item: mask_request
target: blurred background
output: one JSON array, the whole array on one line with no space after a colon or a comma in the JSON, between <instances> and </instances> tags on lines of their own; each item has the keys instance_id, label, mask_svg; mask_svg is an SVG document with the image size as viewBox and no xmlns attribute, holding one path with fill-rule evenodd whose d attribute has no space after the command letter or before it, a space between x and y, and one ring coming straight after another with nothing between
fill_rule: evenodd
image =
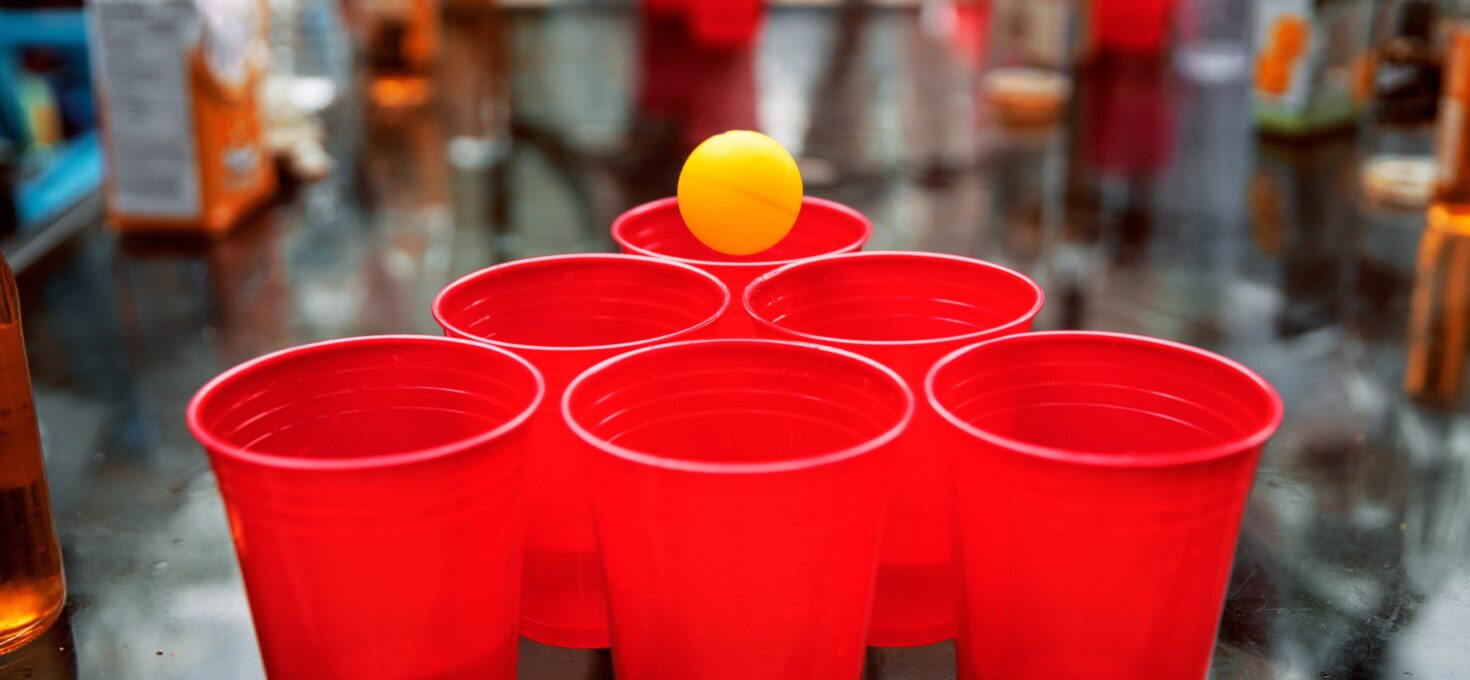
<instances>
[{"instance_id":1,"label":"blurred background","mask_svg":"<svg viewBox=\"0 0 1470 680\"><path fill-rule=\"evenodd\" d=\"M877 224L870 249L918 249L964 254L1008 265L1036 278L1049 295L1039 328L1093 328L1169 337L1222 352L1261 371L1286 397L1287 422L1264 456L1247 514L1213 667L1213 678L1470 678L1470 423L1461 393L1470 322L1470 226L1426 230L1429 209L1453 210L1470 191L1443 179L1464 163L1465 93L1441 99L1461 53L1449 49L1465 3L1436 0L96 0L0 0L0 247L18 274L36 400L70 593L66 616L45 638L0 660L0 678L237 680L263 677L223 511L206 460L181 418L191 393L220 370L262 353L311 340L372 333L437 332L427 309L434 292L459 275L509 259L556 252L612 250L607 227L623 209L672 194L683 158L703 137L735 127L766 131L796 156L809 194L849 203ZM521 678L611 678L606 654L523 644ZM871 651L867 677L924 680L953 677L952 647Z\"/></svg>"}]
</instances>

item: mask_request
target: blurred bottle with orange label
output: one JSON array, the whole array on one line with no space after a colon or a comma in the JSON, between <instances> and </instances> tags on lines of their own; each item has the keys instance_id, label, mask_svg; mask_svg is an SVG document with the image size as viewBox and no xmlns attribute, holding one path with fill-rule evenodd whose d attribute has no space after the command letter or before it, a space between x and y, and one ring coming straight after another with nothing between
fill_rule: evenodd
<instances>
[{"instance_id":1,"label":"blurred bottle with orange label","mask_svg":"<svg viewBox=\"0 0 1470 680\"><path fill-rule=\"evenodd\" d=\"M437 0L365 0L364 4L365 50L371 79L370 94L375 104L387 107L410 106L424 103L433 97L432 75L441 51L440 7Z\"/></svg>"},{"instance_id":2,"label":"blurred bottle with orange label","mask_svg":"<svg viewBox=\"0 0 1470 680\"><path fill-rule=\"evenodd\" d=\"M1434 199L1427 213L1427 225L1421 239L1412 298L1404 388L1411 397L1436 406L1449 407L1462 402L1467 353L1470 349L1470 115L1470 24L1461 23L1452 28L1446 54L1436 142L1436 175Z\"/></svg>"},{"instance_id":3,"label":"blurred bottle with orange label","mask_svg":"<svg viewBox=\"0 0 1470 680\"><path fill-rule=\"evenodd\" d=\"M1280 136L1305 136L1329 130L1350 127L1356 120L1359 104L1354 95L1365 62L1372 5L1368 0L1260 0L1254 7L1256 18L1255 43L1258 47L1253 64L1254 115L1260 130Z\"/></svg>"},{"instance_id":4,"label":"blurred bottle with orange label","mask_svg":"<svg viewBox=\"0 0 1470 680\"><path fill-rule=\"evenodd\" d=\"M109 222L121 231L174 231L223 234L276 191L276 172L264 144L256 93L260 77L260 59L264 52L262 4L257 0L97 0L89 4L89 31L103 133L107 144L109 168L106 199Z\"/></svg>"},{"instance_id":5,"label":"blurred bottle with orange label","mask_svg":"<svg viewBox=\"0 0 1470 680\"><path fill-rule=\"evenodd\" d=\"M1376 23L1374 45L1364 58L1367 82L1362 98L1368 108L1364 123L1360 128L1361 174L1365 197L1378 206L1424 210L1432 197L1435 171L1433 158L1435 124L1441 89L1441 62L1439 46L1439 10L1437 0L1405 0L1387 4Z\"/></svg>"},{"instance_id":6,"label":"blurred bottle with orange label","mask_svg":"<svg viewBox=\"0 0 1470 680\"><path fill-rule=\"evenodd\" d=\"M1294 12L1282 12L1270 22L1266 40L1259 50L1256 61L1255 86L1258 92L1269 96L1280 97L1286 94L1290 86L1293 72L1304 55L1308 37L1311 31L1311 25L1305 17Z\"/></svg>"}]
</instances>

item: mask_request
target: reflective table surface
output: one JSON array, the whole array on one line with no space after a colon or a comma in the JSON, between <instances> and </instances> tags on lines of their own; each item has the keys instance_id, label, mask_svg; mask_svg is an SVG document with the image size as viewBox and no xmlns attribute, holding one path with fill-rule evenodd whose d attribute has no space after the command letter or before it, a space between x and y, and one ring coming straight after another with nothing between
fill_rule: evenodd
<instances>
[{"instance_id":1,"label":"reflective table surface","mask_svg":"<svg viewBox=\"0 0 1470 680\"><path fill-rule=\"evenodd\" d=\"M67 618L45 638L0 662L0 677L78 677L90 680L253 679L263 674L221 504L206 458L185 430L185 402L209 377L243 360L296 343L357 334L437 331L427 309L436 290L461 274L507 259L571 250L612 250L606 227L622 209L672 193L683 156L703 136L730 128L762 128L799 158L809 194L845 202L870 215L878 227L869 249L922 249L971 255L1012 266L1037 279L1049 293L1039 328L1090 328L1151 334L1207 347L1253 366L1279 388L1287 404L1286 423L1264 454L1244 524L1214 663L1216 678L1463 678L1470 673L1470 421L1454 398L1426 402L1403 388L1411 354L1411 300L1417 283L1470 274L1417 266L1424 212L1373 207L1360 197L1352 134L1295 142L1260 141L1251 128L1246 76L1199 81L1168 63L1109 58L1081 69L1066 119L1047 130L1006 130L977 94L982 49L964 17L929 2L920 8L776 8L752 49L719 51L692 46L680 27L646 22L629 7L462 8L451 4L437 99L423 106L388 108L371 104L353 80L326 112L332 175L295 188L224 240L122 239L95 225L22 275L26 332L70 591ZM561 650L525 643L522 678L612 678L606 652ZM953 678L952 646L871 651L868 678Z\"/></svg>"}]
</instances>

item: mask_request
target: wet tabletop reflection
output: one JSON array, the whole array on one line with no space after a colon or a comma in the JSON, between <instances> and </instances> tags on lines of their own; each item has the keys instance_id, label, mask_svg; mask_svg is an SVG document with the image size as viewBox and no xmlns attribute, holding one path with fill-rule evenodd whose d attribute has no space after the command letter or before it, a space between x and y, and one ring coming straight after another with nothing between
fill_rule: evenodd
<instances>
[{"instance_id":1,"label":"wet tabletop reflection","mask_svg":"<svg viewBox=\"0 0 1470 680\"><path fill-rule=\"evenodd\" d=\"M1208 347L1255 367L1281 389L1287 420L1264 456L1247 512L1214 663L1214 678L1450 678L1470 676L1470 424L1463 399L1470 317L1470 235L1426 229L1424 213L1374 205L1360 197L1352 136L1288 142L1259 140L1252 129L1245 78L1196 80L1170 62L1107 57L1078 68L1069 106L1055 125L1007 129L977 86L988 64L967 16L917 8L776 8L748 49L712 49L693 42L683 29L620 7L505 9L451 2L436 96L423 105L386 107L350 89L325 112L332 174L299 187L226 239L211 242L118 239L95 227L23 276L26 331L71 596L68 620L51 635L0 662L0 678L30 664L58 677L107 680L252 679L263 675L221 505L205 458L186 432L181 414L192 391L220 370L261 353L314 339L383 332L437 332L427 308L436 290L460 275L499 261L553 252L611 250L606 227L622 209L672 193L682 158L704 135L730 128L759 127L793 150L812 194L848 203L871 216L877 228L870 248L924 249L973 255L1020 269L1049 291L1039 328L1091 328L1152 334ZM926 680L953 677L953 650L937 647L869 652L869 678ZM524 643L522 678L611 678L607 653L564 651Z\"/></svg>"}]
</instances>

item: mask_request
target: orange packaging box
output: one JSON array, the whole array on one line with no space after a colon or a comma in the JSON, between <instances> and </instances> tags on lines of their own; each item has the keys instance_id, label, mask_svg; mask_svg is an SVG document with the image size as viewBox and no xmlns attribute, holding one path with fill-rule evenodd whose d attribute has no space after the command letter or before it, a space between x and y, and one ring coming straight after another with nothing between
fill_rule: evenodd
<instances>
[{"instance_id":1,"label":"orange packaging box","mask_svg":"<svg viewBox=\"0 0 1470 680\"><path fill-rule=\"evenodd\" d=\"M94 0L89 3L89 36L101 121L109 167L105 195L109 224L121 231L163 231L223 234L276 192L276 175L265 142L256 98L263 41L263 13L257 0Z\"/></svg>"}]
</instances>

